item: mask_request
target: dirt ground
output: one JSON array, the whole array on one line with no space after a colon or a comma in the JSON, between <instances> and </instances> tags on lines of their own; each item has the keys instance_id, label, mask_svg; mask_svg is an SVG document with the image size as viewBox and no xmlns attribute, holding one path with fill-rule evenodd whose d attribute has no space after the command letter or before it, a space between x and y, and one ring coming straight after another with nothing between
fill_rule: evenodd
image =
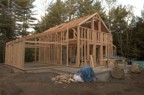
<instances>
[{"instance_id":1,"label":"dirt ground","mask_svg":"<svg viewBox=\"0 0 144 95\"><path fill-rule=\"evenodd\" d=\"M144 70L142 73L138 74L134 74L130 73L130 76L126 78L121 80L113 79L111 78L109 81L105 82L100 81L84 83L72 83L68 84L64 83L60 84L53 82L51 79L57 75L59 75L58 74L50 72L46 73L14 73L11 69L6 66L2 65L0 65L0 95L144 95Z\"/></svg>"}]
</instances>

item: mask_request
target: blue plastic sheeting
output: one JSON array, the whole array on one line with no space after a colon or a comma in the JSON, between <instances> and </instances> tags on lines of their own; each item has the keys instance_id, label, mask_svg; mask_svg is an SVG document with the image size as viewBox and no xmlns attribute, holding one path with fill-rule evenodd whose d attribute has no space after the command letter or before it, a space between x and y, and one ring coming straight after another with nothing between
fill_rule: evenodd
<instances>
[{"instance_id":1,"label":"blue plastic sheeting","mask_svg":"<svg viewBox=\"0 0 144 95\"><path fill-rule=\"evenodd\" d=\"M92 81L95 76L95 74L93 70L90 66L86 66L82 68L77 72L85 82L89 82Z\"/></svg>"},{"instance_id":2,"label":"blue plastic sheeting","mask_svg":"<svg viewBox=\"0 0 144 95\"><path fill-rule=\"evenodd\" d=\"M132 64L139 64L140 67L144 68L144 61L132 61Z\"/></svg>"}]
</instances>

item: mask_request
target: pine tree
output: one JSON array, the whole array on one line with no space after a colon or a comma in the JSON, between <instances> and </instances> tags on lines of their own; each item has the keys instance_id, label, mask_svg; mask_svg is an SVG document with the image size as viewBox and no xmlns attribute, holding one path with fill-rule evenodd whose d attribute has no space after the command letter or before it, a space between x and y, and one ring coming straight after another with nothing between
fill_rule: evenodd
<instances>
[{"instance_id":1,"label":"pine tree","mask_svg":"<svg viewBox=\"0 0 144 95\"><path fill-rule=\"evenodd\" d=\"M66 11L64 2L60 1L62 0L57 0L55 3L50 5L50 7L48 7L47 11L48 15L47 13L43 18L42 16L42 19L35 28L37 31L37 32L41 32L47 29L60 24L64 22L65 22L66 18Z\"/></svg>"},{"instance_id":2,"label":"pine tree","mask_svg":"<svg viewBox=\"0 0 144 95\"><path fill-rule=\"evenodd\" d=\"M65 12L67 19L67 21L69 21L77 17L77 11L78 9L77 4L77 0L67 0L65 3L65 8L66 6L65 10L66 8L66 14Z\"/></svg>"},{"instance_id":3,"label":"pine tree","mask_svg":"<svg viewBox=\"0 0 144 95\"><path fill-rule=\"evenodd\" d=\"M132 40L131 45L132 43L131 52L131 56L138 59L142 59L140 60L144 59L144 52L142 52L144 49L144 30L143 32L144 28L144 23L142 19L143 18L137 17L135 21L136 21L136 26L131 29L132 31L133 36L132 34Z\"/></svg>"},{"instance_id":4,"label":"pine tree","mask_svg":"<svg viewBox=\"0 0 144 95\"><path fill-rule=\"evenodd\" d=\"M0 62L3 62L4 61L5 47L6 42L28 34L27 29L31 27L32 23L31 25L30 22L33 22L34 18L33 19L31 14L32 12L31 10L33 1L29 0L1 0L0 3ZM19 27L20 26L22 27Z\"/></svg>"},{"instance_id":5,"label":"pine tree","mask_svg":"<svg viewBox=\"0 0 144 95\"><path fill-rule=\"evenodd\" d=\"M102 6L100 1L98 0L94 1L96 0L76 0L76 5L75 3L77 10L74 12L78 15L75 16L80 17L82 17L87 15L92 14L96 12L102 16L102 18L105 18L105 12L103 7Z\"/></svg>"},{"instance_id":6,"label":"pine tree","mask_svg":"<svg viewBox=\"0 0 144 95\"><path fill-rule=\"evenodd\" d=\"M8 0L3 0L1 1L0 2L0 63L4 61L5 47L5 43L9 41L10 40L12 40L15 36L13 31L14 23L13 19L11 18L11 14L8 2Z\"/></svg>"},{"instance_id":7,"label":"pine tree","mask_svg":"<svg viewBox=\"0 0 144 95\"><path fill-rule=\"evenodd\" d=\"M16 32L18 32L19 36L25 36L29 34L28 30L29 28L33 28L35 24L32 23L36 20L33 16L33 13L31 9L34 7L33 4L34 0L16 0L15 2L16 4L15 17L16 23L17 21L16 26Z\"/></svg>"},{"instance_id":8,"label":"pine tree","mask_svg":"<svg viewBox=\"0 0 144 95\"><path fill-rule=\"evenodd\" d=\"M111 25L110 23L111 30L113 34L114 44L117 46L118 54L124 56L128 56L128 48L129 50L128 45L128 33L127 35L128 31L128 22L126 20L129 14L130 16L131 12L129 9L128 11L126 6L119 5L119 6L115 8L113 7L109 13L111 14Z\"/></svg>"}]
</instances>

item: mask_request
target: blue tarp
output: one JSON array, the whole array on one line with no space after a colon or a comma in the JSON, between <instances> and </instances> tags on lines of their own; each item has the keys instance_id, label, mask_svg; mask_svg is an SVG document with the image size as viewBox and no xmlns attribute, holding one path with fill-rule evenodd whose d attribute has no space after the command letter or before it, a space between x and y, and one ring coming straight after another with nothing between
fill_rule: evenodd
<instances>
[{"instance_id":1,"label":"blue tarp","mask_svg":"<svg viewBox=\"0 0 144 95\"><path fill-rule=\"evenodd\" d=\"M82 68L76 73L79 73L81 77L85 82L89 82L92 81L95 76L95 74L93 70L90 66L86 66Z\"/></svg>"}]
</instances>

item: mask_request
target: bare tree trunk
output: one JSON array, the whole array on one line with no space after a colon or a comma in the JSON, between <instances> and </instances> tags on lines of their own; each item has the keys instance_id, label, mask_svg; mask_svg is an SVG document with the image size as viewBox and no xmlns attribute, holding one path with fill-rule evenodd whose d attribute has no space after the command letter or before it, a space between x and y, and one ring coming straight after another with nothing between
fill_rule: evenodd
<instances>
[{"instance_id":1,"label":"bare tree trunk","mask_svg":"<svg viewBox=\"0 0 144 95\"><path fill-rule=\"evenodd\" d=\"M117 31L116 36L117 34L117 39L118 45L120 49L120 53L123 57L124 54L123 53L122 40L121 33L118 33Z\"/></svg>"}]
</instances>

